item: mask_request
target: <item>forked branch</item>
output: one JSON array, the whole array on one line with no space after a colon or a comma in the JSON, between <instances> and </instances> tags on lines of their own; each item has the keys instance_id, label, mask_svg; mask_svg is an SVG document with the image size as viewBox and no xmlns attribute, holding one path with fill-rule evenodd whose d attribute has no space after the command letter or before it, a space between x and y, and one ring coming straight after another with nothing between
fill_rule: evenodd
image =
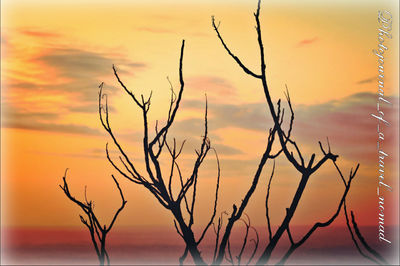
<instances>
[{"instance_id":1,"label":"forked branch","mask_svg":"<svg viewBox=\"0 0 400 266\"><path fill-rule=\"evenodd\" d=\"M286 210L286 214L280 225L273 235L271 231L268 209L268 200L270 188L271 177L267 191L266 206L267 225L269 234L269 242L263 252L257 263L263 265L267 263L271 255L283 233L287 232L292 246L288 254L289 255L309 237L306 235L303 240L296 243L293 239L289 228L290 223L299 204L300 200L307 185L309 178L328 161L336 162L338 155L332 153L330 149L330 145L328 140L328 151L324 150L321 143L319 143L323 154L322 158L317 160L314 152L307 163L301 148L291 136L295 116L287 85L285 95L291 113L288 130L286 131L282 128L284 117L284 109L281 105L281 100L278 100L276 107L273 103L268 85L266 74L265 52L262 37L260 18L261 0L259 0L254 15L256 26L257 41L259 49L260 70L261 74L256 74L243 64L237 56L233 54L223 38L219 30L219 24L217 25L213 16L212 19L212 25L224 49L234 60L245 73L260 80L271 117L274 123L273 131L277 133L280 145L280 149L274 154L268 154L268 158L275 159L282 153L299 174L301 178L290 205ZM338 211L331 219L325 223L317 223L310 232L312 233L317 228L327 226L335 219L343 204L352 180L357 172L358 166L356 170L350 174L350 179L347 184L343 198L339 205ZM233 212L229 221L233 221L241 215L240 208L238 212L235 205ZM223 255L225 246L222 241L219 253ZM216 261L217 265L222 262L220 255ZM252 194L250 189L249 196Z\"/></svg>"},{"instance_id":2,"label":"forked branch","mask_svg":"<svg viewBox=\"0 0 400 266\"><path fill-rule=\"evenodd\" d=\"M88 228L91 238L92 243L96 252L100 265L104 265L105 263L110 264L109 256L106 250L106 238L108 233L109 233L118 217L118 216L124 208L127 202L124 197L122 190L116 178L112 175L113 180L119 192L121 199L121 206L117 210L114 215L111 222L108 226L104 224L103 227L99 220L94 211L94 206L93 202L88 200L86 194L86 186L85 189L85 201L81 201L75 198L70 192L68 184L66 178L68 169L67 168L63 177L63 185L60 185L60 187L68 198L70 200L81 208L85 214L86 219L81 215L79 215L81 222Z\"/></svg>"},{"instance_id":3,"label":"forked branch","mask_svg":"<svg viewBox=\"0 0 400 266\"><path fill-rule=\"evenodd\" d=\"M147 99L142 95L138 97L133 91L129 90L120 77L114 65L113 72L119 83L124 90L131 98L136 106L141 110L143 121L143 148L145 167L144 173L140 172L133 161L127 154L115 135L110 125L107 97L102 91L104 84L100 85L99 100L99 115L102 126L108 133L120 154L118 163L111 157L106 144L106 151L107 157L112 166L124 177L134 183L144 186L165 208L171 212L174 218L174 225L177 232L185 241L186 247L183 255L180 259L180 264L186 259L187 253L191 255L196 264L204 264L198 246L213 223L216 215L220 180L220 166L218 156L211 144L208 134L208 122L207 118L208 106L207 97L206 102L204 124L204 131L200 147L196 152L196 158L190 174L186 179L179 165L179 157L182 152L185 140L179 148L174 137L172 144L168 137L168 133L174 122L181 103L184 89L183 68L183 58L185 42L183 39L180 52L179 65L179 81L180 85L179 92L175 93L172 83L167 77L171 92L166 124L160 127L157 120L155 126L155 137L151 139L149 132L149 121L148 114L150 110L152 93ZM198 238L194 234L192 227L195 221L195 211L199 170L210 150L215 152L217 164L217 174L214 205L213 203L211 216ZM169 168L165 171L162 167L159 159L165 146L171 160ZM179 185L177 191L173 191L173 183L176 178Z\"/></svg>"}]
</instances>

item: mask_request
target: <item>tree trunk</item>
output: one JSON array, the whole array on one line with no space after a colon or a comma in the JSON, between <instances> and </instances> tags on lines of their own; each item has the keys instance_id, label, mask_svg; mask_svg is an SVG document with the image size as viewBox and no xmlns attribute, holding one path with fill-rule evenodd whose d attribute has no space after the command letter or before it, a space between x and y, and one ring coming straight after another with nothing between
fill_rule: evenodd
<instances>
[{"instance_id":1,"label":"tree trunk","mask_svg":"<svg viewBox=\"0 0 400 266\"><path fill-rule=\"evenodd\" d=\"M287 209L287 213L281 225L276 232L270 242L257 262L257 265L265 265L269 260L272 253L272 252L276 246L282 235L288 227L291 220L297 207L303 192L305 188L309 178L309 173L304 173L298 187L296 193L290 206L291 207Z\"/></svg>"},{"instance_id":2,"label":"tree trunk","mask_svg":"<svg viewBox=\"0 0 400 266\"><path fill-rule=\"evenodd\" d=\"M178 223L186 245L196 265L207 265L201 256L201 255L192 230L188 227L184 221L181 211L179 207L173 207L172 210L173 214Z\"/></svg>"}]
</instances>

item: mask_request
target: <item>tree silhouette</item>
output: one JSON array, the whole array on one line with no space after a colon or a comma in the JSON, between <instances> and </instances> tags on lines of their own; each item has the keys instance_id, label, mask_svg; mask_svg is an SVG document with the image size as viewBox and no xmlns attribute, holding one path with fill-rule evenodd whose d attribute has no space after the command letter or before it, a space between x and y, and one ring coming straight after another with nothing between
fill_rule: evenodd
<instances>
[{"instance_id":1,"label":"tree silhouette","mask_svg":"<svg viewBox=\"0 0 400 266\"><path fill-rule=\"evenodd\" d=\"M216 214L220 176L220 167L217 152L211 147L211 143L208 137L207 104L207 98L206 102L204 124L204 130L200 148L196 152L197 156L192 170L190 176L185 179L181 171L179 164L178 159L181 154L185 141L179 146L174 138L171 144L167 139L168 132L173 123L180 105L184 89L183 70L183 58L185 41L183 39L181 48L179 64L179 76L180 88L177 96L171 84L171 95L169 109L166 124L159 130L157 121L155 128L155 137L149 140L148 116L148 112L150 108L152 92L146 101L143 95L139 98L123 84L119 76L115 67L113 66L114 74L120 84L125 91L132 99L135 104L141 109L143 117L143 127L144 131L143 144L144 157L146 168L146 176L137 169L132 161L119 143L113 132L110 124L107 100L107 95L103 93L103 82L100 86L99 97L99 115L101 123L104 128L108 133L121 155L119 159L121 165L120 167L110 156L107 143L106 147L106 154L109 161L114 168L123 176L132 182L143 186L155 197L162 206L171 212L174 218L174 223L177 233L184 239L186 246L182 261L186 256L188 251L197 264L205 264L198 248L206 233L212 224ZM198 175L199 170L204 160L211 150L215 153L217 164L217 176L213 211L209 221L204 228L200 236L196 237L192 229L194 222L195 207ZM162 152L166 150L171 158L171 165L167 175L163 174L159 158ZM173 191L172 181L175 176L179 176L180 189L177 191ZM102 103L102 99L105 99L105 104ZM188 219L184 218L188 215Z\"/></svg>"},{"instance_id":2,"label":"tree silhouette","mask_svg":"<svg viewBox=\"0 0 400 266\"><path fill-rule=\"evenodd\" d=\"M112 177L116 185L121 197L121 206L115 213L110 224L108 226L104 224L103 227L101 224L94 211L94 205L93 201L88 201L86 194L86 186L85 189L85 202L76 199L75 197L71 195L66 178L67 173L68 169L67 168L63 177L63 185L60 185L60 187L68 198L70 200L80 207L84 212L86 216L86 220L82 215L79 215L81 221L88 229L90 233L92 243L95 249L100 265L104 265L105 261L110 266L110 261L108 253L106 249L106 238L108 234L112 228L118 216L125 206L127 202L125 199L122 191L119 184L113 174Z\"/></svg>"},{"instance_id":3,"label":"tree silhouette","mask_svg":"<svg viewBox=\"0 0 400 266\"><path fill-rule=\"evenodd\" d=\"M301 177L296 191L289 208L286 208L286 215L277 230L273 233L271 229L270 220L268 209L268 203L271 181L273 177L275 168L275 162L268 184L265 207L266 206L267 225L269 234L269 241L266 246L257 262L261 265L267 264L274 249L284 233L286 232L290 241L290 247L278 264L284 264L293 252L308 240L311 235L319 228L328 226L336 219L345 203L351 184L359 168L359 163L355 168L350 170L348 181L346 181L336 162L339 156L331 152L329 140L327 142L328 150L324 149L320 141L319 144L323 157L315 162L316 154L312 154L308 162L304 158L304 156L298 144L292 139L291 134L295 117L287 85L285 95L291 113L289 127L286 133L282 126L285 110L281 105L281 100L279 99L275 107L271 97L266 76L265 52L262 37L260 21L260 10L261 0L259 0L255 14L257 40L260 56L260 74L249 69L230 49L222 37L219 30L220 23L216 24L214 17L212 17L212 25L224 49L234 60L245 73L260 81L267 103L269 111L274 123L274 127L269 130L270 134L269 139L274 137L276 133L279 140L280 149L279 152L273 155L268 155L266 159L274 159L282 153ZM339 174L344 184L344 191L336 209L332 216L327 221L317 222L297 241L294 240L290 231L290 223L294 215L307 184L311 176L323 165L330 160ZM353 221L353 226L358 238L366 249L373 255L373 257L363 256L373 261L385 263L385 259L368 245L358 229L352 212ZM363 254L357 244L348 221L348 216L346 208L344 211L352 238L360 253ZM221 249L216 264L221 264L225 250ZM253 182L259 182L256 177ZM289 150L290 145L294 151Z\"/></svg>"},{"instance_id":4,"label":"tree silhouette","mask_svg":"<svg viewBox=\"0 0 400 266\"><path fill-rule=\"evenodd\" d=\"M178 159L181 154L185 141L178 145L174 137L171 144L166 138L173 123L181 102L184 89L183 68L183 58L185 41L183 39L181 49L179 63L179 76L180 88L177 95L171 84L171 95L166 124L159 130L157 120L156 122L154 139L149 140L148 115L151 103L152 91L147 99L142 95L138 99L134 93L127 88L117 73L117 69L113 65L113 71L117 80L126 93L131 97L133 101L141 110L143 118L143 150L147 176L143 175L135 166L116 137L111 127L108 108L107 95L103 93L104 82L99 87L99 117L103 127L109 135L120 154L119 158L119 166L110 155L107 142L106 147L106 155L110 163L120 174L133 183L144 186L158 201L164 208L170 211L174 218L174 225L177 232L185 242L185 250L180 260L181 265L189 252L196 264L202 265L206 263L198 247L204 238L208 230L214 223L217 209L220 178L220 165L218 155L215 149L211 146L211 142L208 136L208 121L207 112L208 108L207 97L205 103L204 130L200 147L196 152L196 158L190 175L185 179L179 165ZM211 150L215 153L217 168L217 178L211 217L198 236L193 231L198 175L199 170L204 160ZM225 249L234 224L239 220L250 198L256 187L257 181L253 183L238 209L234 204L234 213L229 219L222 240L218 242L220 235L222 223L222 215L218 220L218 229L214 228L217 237L214 260L210 263L215 264L221 251ZM271 149L275 130L271 130L266 151L256 172L255 179L259 179L261 171ZM159 158L165 149L172 161L167 175L163 174ZM177 175L180 186L179 190L174 193L172 183ZM245 223L247 232L251 228L248 221L241 220Z\"/></svg>"},{"instance_id":5,"label":"tree silhouette","mask_svg":"<svg viewBox=\"0 0 400 266\"><path fill-rule=\"evenodd\" d=\"M103 92L103 82L99 87L99 117L103 127L111 138L114 145L119 152L118 161L111 157L107 142L106 147L106 153L108 161L122 176L134 183L145 187L174 218L174 227L185 243L185 251L179 260L182 265L189 253L196 265L206 265L206 260L198 248L212 224L216 235L213 258L209 261L213 265L219 265L223 263L225 258L230 264L241 264L244 260L243 256L248 240L250 229L255 231L254 248L246 264L251 263L256 254L259 243L258 233L251 226L249 217L245 215L245 210L258 184L262 171L268 160L273 160L279 156L283 156L299 174L300 178L297 188L290 205L286 210L286 214L276 231L272 232L268 205L271 183L275 170L275 160L268 184L265 203L267 226L269 237L262 253L255 263L263 265L268 263L274 250L284 233L287 233L290 243L290 247L278 263L284 264L294 251L305 243L317 229L329 226L337 218L345 203L352 181L355 177L359 168L359 164L350 170L347 181L336 163L339 156L333 153L328 140L325 149L320 141L319 144L322 154L319 160L314 152L307 162L301 148L291 136L295 115L287 86L285 94L290 113L288 129L284 130L283 125L285 110L279 98L275 106L271 97L266 76L266 68L264 47L262 39L260 20L260 0L255 14L257 39L260 55L260 68L259 73L250 70L229 48L220 34L219 27L212 16L212 25L224 49L245 73L258 80L263 89L269 112L273 121L273 125L267 132L266 146L253 176L251 185L238 205L233 204L231 213L223 212L215 223L218 202L220 179L220 165L217 153L213 147L208 136L207 97L205 103L204 130L200 147L196 152L196 157L192 170L188 176L184 176L179 165L179 160L185 141L178 145L175 139L170 140L168 134L173 124L181 103L184 89L183 66L183 60L185 41L182 41L179 62L179 92L176 94L171 83L171 95L166 123L160 129L157 120L154 131L156 135L150 139L148 116L151 104L152 91L147 98L142 95L138 96L126 87L118 74L117 69L113 66L114 75L122 88L129 96L142 113L143 125L143 149L145 170L140 171L118 140L110 124L107 97ZM338 172L344 184L344 188L339 202L331 217L325 221L317 222L298 240L293 239L290 228L290 223L296 211L304 191L310 178L327 162L331 162ZM195 234L193 230L195 215L196 196L199 170L210 151L214 151L217 167L217 175L211 216L200 234ZM238 254L234 258L230 245L230 239L233 228L238 221L242 221L245 226L245 236ZM169 167L165 170L160 164L160 156L164 151L169 157L171 162ZM359 231L353 218L353 226L358 238L368 250ZM271 151L277 137L279 149L275 154ZM173 180L177 181L180 185L176 192L173 188ZM228 216L226 224L223 226L224 215Z\"/></svg>"}]
</instances>

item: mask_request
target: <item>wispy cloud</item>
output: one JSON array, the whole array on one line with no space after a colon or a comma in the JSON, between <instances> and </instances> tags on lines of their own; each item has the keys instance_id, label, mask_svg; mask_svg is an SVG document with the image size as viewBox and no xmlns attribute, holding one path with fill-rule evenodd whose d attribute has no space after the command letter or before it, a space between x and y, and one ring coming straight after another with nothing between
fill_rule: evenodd
<instances>
[{"instance_id":1,"label":"wispy cloud","mask_svg":"<svg viewBox=\"0 0 400 266\"><path fill-rule=\"evenodd\" d=\"M132 75L135 71L139 71L147 66L141 62L133 62L123 57L122 55L88 51L83 49L69 48L51 48L30 59L29 63L45 71L39 80L26 79L20 75L13 75L7 81L7 89L2 99L3 109L5 114L2 126L8 127L74 133L91 134L99 134L96 130L84 126L59 124L59 120L64 114L79 113L93 113L97 112L98 85L106 78L112 78L112 72L111 66L115 64L121 73L128 73ZM117 91L113 86L108 85L108 94Z\"/></svg>"},{"instance_id":2,"label":"wispy cloud","mask_svg":"<svg viewBox=\"0 0 400 266\"><path fill-rule=\"evenodd\" d=\"M12 108L9 104L5 103L2 107L2 121L1 126L4 128L12 128L34 130L38 131L57 132L78 134L91 135L99 135L102 133L97 129L91 128L87 126L78 124L64 124L57 122L60 117L60 114L56 112L31 112L27 110L23 110L19 108Z\"/></svg>"},{"instance_id":3,"label":"wispy cloud","mask_svg":"<svg viewBox=\"0 0 400 266\"><path fill-rule=\"evenodd\" d=\"M25 35L40 38L52 38L59 37L60 35L60 34L52 32L41 31L37 30L27 29L22 29L18 31L20 32L20 33Z\"/></svg>"},{"instance_id":4,"label":"wispy cloud","mask_svg":"<svg viewBox=\"0 0 400 266\"><path fill-rule=\"evenodd\" d=\"M187 87L193 88L199 90L207 92L209 94L211 94L219 96L230 94L234 94L236 90L234 86L227 80L223 78L215 76L193 76L195 77L190 77L186 79Z\"/></svg>"},{"instance_id":5,"label":"wispy cloud","mask_svg":"<svg viewBox=\"0 0 400 266\"><path fill-rule=\"evenodd\" d=\"M355 83L360 85L363 84L367 84L372 82L378 79L377 78L376 76L373 77L361 80Z\"/></svg>"},{"instance_id":6,"label":"wispy cloud","mask_svg":"<svg viewBox=\"0 0 400 266\"><path fill-rule=\"evenodd\" d=\"M80 96L80 100L89 101L96 101L97 88L100 83L99 77L109 76L112 72L111 67L114 63L120 70L121 73L126 72L130 73L139 69L143 69L146 65L139 62L133 63L121 57L102 53L98 53L77 49L64 49L53 49L31 60L37 63L43 65L47 68L51 68L55 70L57 75L68 81L63 84L58 84L54 86L48 85L45 89L50 90L63 91L67 91L76 93Z\"/></svg>"},{"instance_id":7,"label":"wispy cloud","mask_svg":"<svg viewBox=\"0 0 400 266\"><path fill-rule=\"evenodd\" d=\"M318 37L313 37L315 38L305 39L304 39L300 41L297 43L296 47L300 47L314 43L314 42L318 41Z\"/></svg>"},{"instance_id":8,"label":"wispy cloud","mask_svg":"<svg viewBox=\"0 0 400 266\"><path fill-rule=\"evenodd\" d=\"M355 94L338 100L333 100L325 103L314 105L302 105L294 106L295 116L293 133L300 145L305 145L309 147L318 147L318 140L325 141L328 136L332 145L340 154L349 158L356 158L366 161L371 160L374 155L376 139L376 130L377 122L370 114L376 112L376 94L364 92ZM273 124L268 112L267 107L265 103L244 104L240 105L226 104L214 104L209 101L209 127L211 134L216 130L231 127L246 129L262 132L266 132ZM202 120L193 118L177 122L175 126L184 132L188 132L200 134L202 127ZM387 97L394 104L387 107L387 115L392 115L391 121L396 122L394 115L398 112L398 97ZM188 101L182 105L185 108L204 108L204 102L198 101ZM390 129L387 133L387 143L391 143L395 138L395 131ZM368 144L372 144L368 146L373 150L366 149L365 145L354 145L355 142Z\"/></svg>"},{"instance_id":9,"label":"wispy cloud","mask_svg":"<svg viewBox=\"0 0 400 266\"><path fill-rule=\"evenodd\" d=\"M31 120L18 121L6 119L2 123L2 127L7 128L25 129L32 130L51 132L71 133L73 134L96 135L100 135L101 133L99 130L91 128L87 126L74 124L47 123L40 122Z\"/></svg>"},{"instance_id":10,"label":"wispy cloud","mask_svg":"<svg viewBox=\"0 0 400 266\"><path fill-rule=\"evenodd\" d=\"M210 115L209 120L210 127L217 129L229 127L235 127L258 131L264 131L268 130L268 125L271 125L272 121L268 116L266 103L253 103L236 105L238 104L227 104L215 103L209 100L208 105ZM187 130L194 129L196 124L202 125L202 119L194 118L177 122L177 126ZM196 108L194 109L204 110L205 102L198 100L188 100L182 102L182 107L189 109Z\"/></svg>"},{"instance_id":11,"label":"wispy cloud","mask_svg":"<svg viewBox=\"0 0 400 266\"><path fill-rule=\"evenodd\" d=\"M377 130L377 121L371 115L371 113L376 113L376 107L377 97L374 93L358 93L342 99L332 101L322 104L310 106L296 106L295 132L301 141L308 145L317 146L317 140L325 141L328 136L334 150L343 156L367 162L374 158L376 150ZM398 112L398 97L387 97L394 104L385 108L385 117L389 119L394 123L398 123L394 117ZM395 130L391 129L385 133L385 138L388 145L392 145L396 134Z\"/></svg>"},{"instance_id":12,"label":"wispy cloud","mask_svg":"<svg viewBox=\"0 0 400 266\"><path fill-rule=\"evenodd\" d=\"M135 29L135 30L140 31L148 32L152 33L156 33L160 34L161 32L162 34L169 33L175 33L175 32L169 29L157 27L138 27L136 28Z\"/></svg>"}]
</instances>

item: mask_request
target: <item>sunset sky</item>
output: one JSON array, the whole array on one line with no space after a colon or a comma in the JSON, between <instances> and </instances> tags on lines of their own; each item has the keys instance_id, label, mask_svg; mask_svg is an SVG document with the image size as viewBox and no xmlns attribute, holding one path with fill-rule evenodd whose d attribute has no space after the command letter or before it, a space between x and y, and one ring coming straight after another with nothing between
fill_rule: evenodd
<instances>
[{"instance_id":1,"label":"sunset sky","mask_svg":"<svg viewBox=\"0 0 400 266\"><path fill-rule=\"evenodd\" d=\"M105 144L111 141L101 126L98 116L98 86L102 81L109 100L111 124L132 158L143 171L141 112L115 80L111 66L115 64L123 81L136 95L153 93L149 126L154 129L155 121L166 122L170 92L167 76L177 90L179 86L178 67L182 38L186 41L183 63L185 86L182 104L169 137L188 141L180 160L184 173L188 174L196 158L194 149L200 146L204 123L205 93L208 97L210 138L221 159L221 191L218 212L231 211L233 203L240 203L251 182L266 144L267 131L272 124L260 83L241 71L223 48L211 26L211 15L221 22L220 30L231 49L252 70L259 72L259 54L254 26L255 1L133 1L2 1L1 47L1 222L3 227L80 227L79 209L68 200L59 188L65 169L69 167L68 180L73 194L83 200L85 186L104 222L108 222L113 211L119 207L119 195L113 184L111 173L118 178L128 202L116 225L122 227L173 225L172 216L143 188L125 180L112 169L105 156ZM328 136L333 153L339 154L338 163L346 175L359 161L361 165L348 197L348 208L355 211L360 225L377 225L377 121L369 114L376 113L377 91L377 58L371 51L377 47L378 10L387 8L398 19L397 1L353 2L340 1L332 3L309 1L298 4L294 1L263 1L261 19L269 84L273 101L284 100L285 83L288 87L295 111L294 136L308 158L314 152L320 159L319 139L325 145ZM393 24L394 38L387 41L389 47L385 61L385 96L394 104L383 107L392 125L385 127L385 150L391 155L387 159L387 182L394 187L387 200L387 224L398 225L398 57L398 21ZM333 213L342 194L344 187L332 164L328 162L310 181L293 221L294 225L308 225L327 218ZM272 224L280 224L300 178L283 157L276 160L276 171L271 190L270 202ZM200 173L199 192L198 225L202 225L210 216L216 175L216 164L214 156L209 156ZM268 162L263 172L260 184L246 211L256 226L266 225L264 207L266 186L273 162ZM342 225L344 221L342 214L335 225ZM113 156L119 155L110 144Z\"/></svg>"}]
</instances>

